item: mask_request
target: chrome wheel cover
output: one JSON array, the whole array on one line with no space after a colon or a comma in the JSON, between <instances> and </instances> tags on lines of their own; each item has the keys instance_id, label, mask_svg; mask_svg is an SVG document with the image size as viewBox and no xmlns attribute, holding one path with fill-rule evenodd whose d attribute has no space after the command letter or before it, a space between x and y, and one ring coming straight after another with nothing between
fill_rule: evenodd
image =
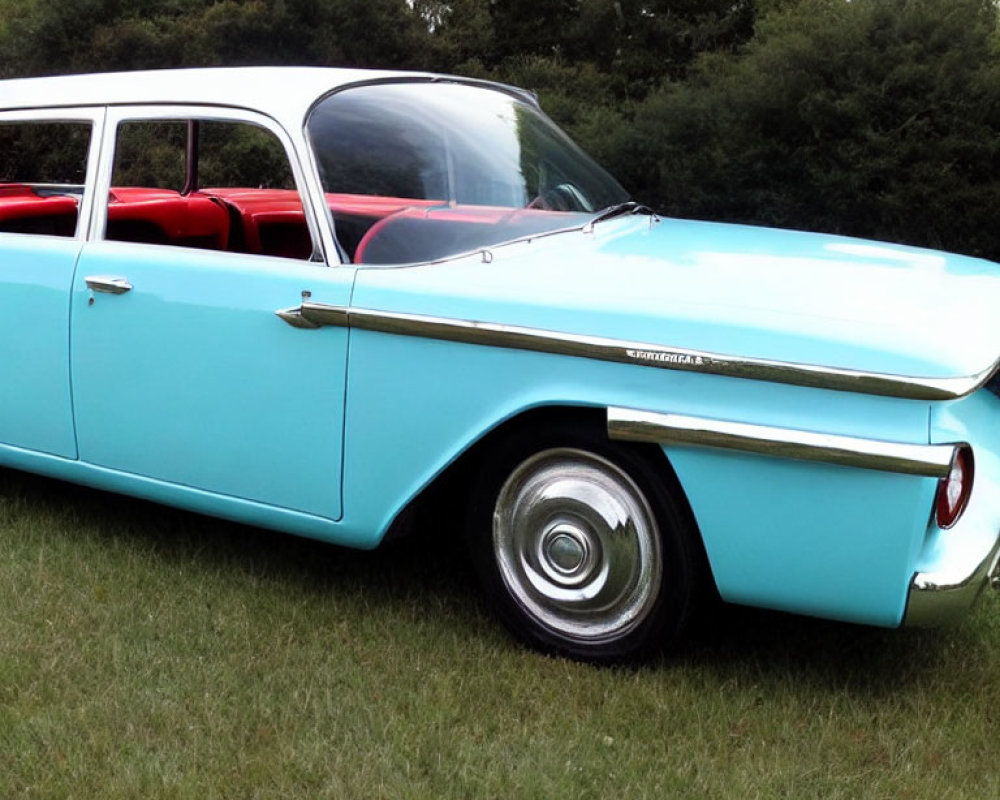
<instances>
[{"instance_id":1,"label":"chrome wheel cover","mask_svg":"<svg viewBox=\"0 0 1000 800\"><path fill-rule=\"evenodd\" d=\"M554 634L576 642L593 644L615 640L625 635L644 620L655 603L662 580L662 556L659 532L651 506L635 482L615 464L592 453L568 448L542 451L521 463L506 480L498 494L493 519L493 550L505 587L521 609Z\"/></svg>"}]
</instances>

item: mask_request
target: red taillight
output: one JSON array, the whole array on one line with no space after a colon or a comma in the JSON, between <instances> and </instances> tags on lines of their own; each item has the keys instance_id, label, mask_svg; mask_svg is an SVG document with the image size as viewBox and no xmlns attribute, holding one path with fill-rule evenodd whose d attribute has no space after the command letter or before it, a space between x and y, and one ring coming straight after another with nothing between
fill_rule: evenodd
<instances>
[{"instance_id":1,"label":"red taillight","mask_svg":"<svg viewBox=\"0 0 1000 800\"><path fill-rule=\"evenodd\" d=\"M972 450L968 445L961 445L956 450L950 468L948 476L940 479L935 504L935 513L937 525L943 529L951 528L963 513L970 497L974 478L974 462Z\"/></svg>"}]
</instances>

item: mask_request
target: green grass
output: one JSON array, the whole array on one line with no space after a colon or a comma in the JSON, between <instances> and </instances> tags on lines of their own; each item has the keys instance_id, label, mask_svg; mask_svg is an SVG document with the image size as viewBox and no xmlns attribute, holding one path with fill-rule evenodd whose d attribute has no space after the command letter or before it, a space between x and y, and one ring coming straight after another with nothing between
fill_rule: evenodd
<instances>
[{"instance_id":1,"label":"green grass","mask_svg":"<svg viewBox=\"0 0 1000 800\"><path fill-rule=\"evenodd\" d=\"M641 670L598 669L536 655L514 644L484 612L461 558L448 543L418 537L373 554L348 551L0 470L0 797L5 798L651 798L991 798L1000 796L996 754L1000 731L1000 596L987 595L965 625L931 632L875 630L743 609L725 609L715 627L679 652Z\"/></svg>"}]
</instances>

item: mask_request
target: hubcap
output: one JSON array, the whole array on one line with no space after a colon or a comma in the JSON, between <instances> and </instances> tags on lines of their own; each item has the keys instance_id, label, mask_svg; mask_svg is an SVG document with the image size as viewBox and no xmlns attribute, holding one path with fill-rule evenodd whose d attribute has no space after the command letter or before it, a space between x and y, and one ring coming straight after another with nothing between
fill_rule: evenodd
<instances>
[{"instance_id":1,"label":"hubcap","mask_svg":"<svg viewBox=\"0 0 1000 800\"><path fill-rule=\"evenodd\" d=\"M551 526L540 538L540 546L538 554L538 563L545 574L556 583L565 586L573 586L587 580L595 564L599 544L590 537L587 531L566 522L558 522Z\"/></svg>"},{"instance_id":2,"label":"hubcap","mask_svg":"<svg viewBox=\"0 0 1000 800\"><path fill-rule=\"evenodd\" d=\"M554 449L541 452L519 465L500 489L495 509L493 531L494 552L504 583L517 604L542 625L564 638L585 643L608 641L623 636L645 619L656 600L662 578L662 556L655 518L644 495L631 478L616 465L595 454L573 449Z\"/></svg>"}]
</instances>

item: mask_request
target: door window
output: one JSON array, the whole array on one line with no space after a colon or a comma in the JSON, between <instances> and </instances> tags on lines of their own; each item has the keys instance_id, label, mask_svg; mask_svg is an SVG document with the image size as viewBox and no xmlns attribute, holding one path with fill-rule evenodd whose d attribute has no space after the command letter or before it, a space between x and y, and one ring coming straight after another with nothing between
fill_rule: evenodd
<instances>
[{"instance_id":1,"label":"door window","mask_svg":"<svg viewBox=\"0 0 1000 800\"><path fill-rule=\"evenodd\" d=\"M44 121L0 122L0 232L69 237L75 236L79 219L79 206L83 193L92 126L86 122Z\"/></svg>"},{"instance_id":2,"label":"door window","mask_svg":"<svg viewBox=\"0 0 1000 800\"><path fill-rule=\"evenodd\" d=\"M269 130L248 122L206 119L126 120L118 126L105 232L105 239L299 259L311 259L315 247L286 152L280 140Z\"/></svg>"}]
</instances>

